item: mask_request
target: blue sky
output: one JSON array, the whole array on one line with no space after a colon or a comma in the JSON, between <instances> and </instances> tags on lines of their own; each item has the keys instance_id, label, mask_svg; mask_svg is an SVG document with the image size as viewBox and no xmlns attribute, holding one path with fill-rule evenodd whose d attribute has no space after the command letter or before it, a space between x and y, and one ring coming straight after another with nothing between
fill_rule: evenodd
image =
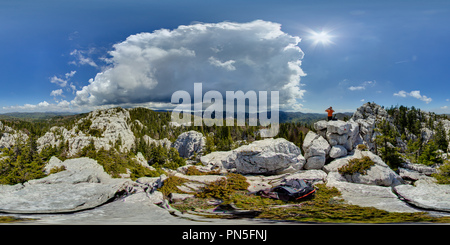
<instances>
[{"instance_id":1,"label":"blue sky","mask_svg":"<svg viewBox=\"0 0 450 245\"><path fill-rule=\"evenodd\" d=\"M261 43L261 56L268 58L260 60L276 68L264 71L256 69L240 72L239 57L232 57L233 48L220 56L205 56L207 61L218 69L227 68L221 73L197 64L188 66L190 72L180 73L186 81L198 79L200 73L206 80L213 73L221 78L236 79L242 78L248 86L237 85L236 89L248 89L259 90L258 81L273 75L274 79L283 79L283 72L274 69L297 58L302 61L299 66L303 72L299 83L285 91L287 101L298 103L290 109L305 112L321 112L331 105L337 111L353 111L364 103L372 101L385 106L398 105L414 106L422 109L439 113L450 113L450 54L450 2L445 0L416 1L412 0L370 1L287 1L283 0L271 1L206 1L84 0L64 1L0 0L0 113L16 111L87 111L106 105L138 105L144 103L162 108L166 97L144 96L137 92L158 94L166 76L160 74L155 86L142 91L142 81L137 78L136 83L141 84L124 91L119 82L115 84L122 91L105 91L106 80L118 74L122 65L131 60L123 58L130 42L136 41L135 47L148 47L153 40L162 40L162 34L146 36L135 34L150 33L163 29L182 31L180 25L188 26L228 22L235 23L252 23L248 38L236 32L236 39L227 41L234 47L239 46L241 53L256 57L256 52L245 50L244 43L251 46L251 35L261 28L270 32L277 28L270 23L281 25L280 42L295 43L295 36L303 39L296 45L303 51L293 50L288 56L275 59L268 57L272 43ZM170 59L171 74L184 68L181 57ZM205 88L216 88L223 85L227 89L233 89L230 82L221 84L220 80L213 76L214 82ZM164 70L166 66L159 61L152 61L144 68ZM314 44L313 33L328 33L325 41ZM191 34L186 35L196 42L185 44L199 55L198 42ZM168 88L175 90L185 88L174 81ZM211 42L222 42L227 36L217 36L221 39L207 38ZM172 50L176 50L176 43L174 38L168 40ZM263 83L276 83L270 79L260 83L262 87L275 88ZM219 26L213 26L211 30L217 30ZM232 76L224 72L236 72ZM245 25L234 26L243 29ZM137 73L143 70L130 70Z\"/></svg>"}]
</instances>

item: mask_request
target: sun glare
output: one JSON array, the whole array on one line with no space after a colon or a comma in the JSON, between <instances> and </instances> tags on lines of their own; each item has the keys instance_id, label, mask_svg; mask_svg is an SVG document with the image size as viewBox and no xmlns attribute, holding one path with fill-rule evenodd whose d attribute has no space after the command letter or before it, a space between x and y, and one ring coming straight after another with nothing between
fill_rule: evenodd
<instances>
[{"instance_id":1,"label":"sun glare","mask_svg":"<svg viewBox=\"0 0 450 245\"><path fill-rule=\"evenodd\" d=\"M330 35L330 31L323 30L318 32L312 30L308 28L307 32L310 34L305 38L312 40L312 44L311 45L313 48L320 44L320 45L325 46L329 46L330 44L334 44L334 42L332 40L334 36Z\"/></svg>"},{"instance_id":2,"label":"sun glare","mask_svg":"<svg viewBox=\"0 0 450 245\"><path fill-rule=\"evenodd\" d=\"M313 32L315 33L312 33L311 39L313 39L315 43L316 44L320 43L325 45L328 44L332 43L331 38L333 36L331 36L326 32L323 31L319 33Z\"/></svg>"}]
</instances>

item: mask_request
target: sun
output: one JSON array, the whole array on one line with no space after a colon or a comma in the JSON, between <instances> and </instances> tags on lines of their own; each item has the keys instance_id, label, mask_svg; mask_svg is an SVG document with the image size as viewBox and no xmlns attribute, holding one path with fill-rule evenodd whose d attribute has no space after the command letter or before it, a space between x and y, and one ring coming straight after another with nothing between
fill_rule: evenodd
<instances>
[{"instance_id":1,"label":"sun","mask_svg":"<svg viewBox=\"0 0 450 245\"><path fill-rule=\"evenodd\" d=\"M327 30L315 31L309 28L305 31L309 34L305 38L312 41L311 46L313 48L314 48L319 45L326 47L332 44L336 44L333 42L333 38L336 36L330 35L330 32L332 31Z\"/></svg>"},{"instance_id":2,"label":"sun","mask_svg":"<svg viewBox=\"0 0 450 245\"><path fill-rule=\"evenodd\" d=\"M323 31L319 33L315 32L311 33L311 37L310 38L314 41L314 45L320 44L324 45L328 45L334 42L331 41L332 36L327 32Z\"/></svg>"}]
</instances>

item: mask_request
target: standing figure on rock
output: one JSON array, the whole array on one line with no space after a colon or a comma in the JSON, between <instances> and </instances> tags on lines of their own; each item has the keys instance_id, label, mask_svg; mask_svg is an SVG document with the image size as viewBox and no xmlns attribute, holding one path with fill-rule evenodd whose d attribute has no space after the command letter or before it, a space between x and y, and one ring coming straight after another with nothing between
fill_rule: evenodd
<instances>
[{"instance_id":1,"label":"standing figure on rock","mask_svg":"<svg viewBox=\"0 0 450 245\"><path fill-rule=\"evenodd\" d=\"M334 111L331 106L326 110L325 110L328 114L328 121L332 120L333 116L333 113Z\"/></svg>"}]
</instances>

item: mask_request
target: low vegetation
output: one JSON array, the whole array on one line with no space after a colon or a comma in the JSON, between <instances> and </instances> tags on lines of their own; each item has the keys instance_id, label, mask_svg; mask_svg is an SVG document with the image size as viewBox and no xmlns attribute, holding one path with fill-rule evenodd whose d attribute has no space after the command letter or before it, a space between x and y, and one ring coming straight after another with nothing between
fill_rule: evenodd
<instances>
[{"instance_id":1,"label":"low vegetation","mask_svg":"<svg viewBox=\"0 0 450 245\"><path fill-rule=\"evenodd\" d=\"M338 169L338 172L342 175L352 175L356 173L365 174L367 174L367 170L376 164L367 156L362 157L364 158L357 158L349 160L347 165L345 165Z\"/></svg>"},{"instance_id":2,"label":"low vegetation","mask_svg":"<svg viewBox=\"0 0 450 245\"><path fill-rule=\"evenodd\" d=\"M362 207L354 205L345 204L340 198L340 193L335 187L328 187L324 184L315 185L318 189L313 199L297 202L285 202L250 194L245 191L236 191L230 194L227 203L233 203L239 208L246 210L252 210L261 212L255 218L301 222L326 223L400 223L421 222L446 223L450 222L450 218L446 217L438 218L427 215L427 213L397 213L389 212L370 207ZM210 196L202 198L187 199L182 202L171 205L182 212L191 211L200 211L217 207L210 202ZM230 218L229 216L215 215L206 215L208 218Z\"/></svg>"},{"instance_id":3,"label":"low vegetation","mask_svg":"<svg viewBox=\"0 0 450 245\"><path fill-rule=\"evenodd\" d=\"M240 190L246 190L249 185L245 177L239 174L230 173L226 175L226 178L223 178L209 184L202 188L196 195L197 197L202 198L212 198L221 199L226 201L230 201L231 195Z\"/></svg>"}]
</instances>

